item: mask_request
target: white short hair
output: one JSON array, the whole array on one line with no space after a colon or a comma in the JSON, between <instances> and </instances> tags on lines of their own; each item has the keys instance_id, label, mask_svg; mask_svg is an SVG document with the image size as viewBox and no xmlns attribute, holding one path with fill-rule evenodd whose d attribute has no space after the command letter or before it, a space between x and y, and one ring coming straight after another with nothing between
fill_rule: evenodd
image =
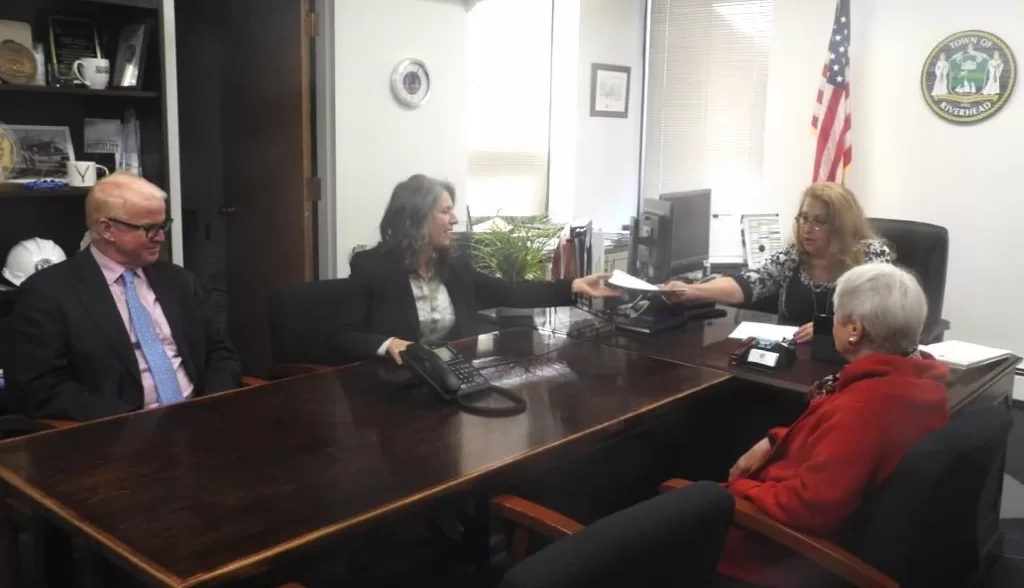
<instances>
[{"instance_id":1,"label":"white short hair","mask_svg":"<svg viewBox=\"0 0 1024 588\"><path fill-rule=\"evenodd\" d=\"M915 275L888 263L869 263L851 269L839 278L834 297L835 317L842 322L858 321L862 324L868 338L880 351L897 354L909 352L917 348L927 315L927 299Z\"/></svg>"}]
</instances>

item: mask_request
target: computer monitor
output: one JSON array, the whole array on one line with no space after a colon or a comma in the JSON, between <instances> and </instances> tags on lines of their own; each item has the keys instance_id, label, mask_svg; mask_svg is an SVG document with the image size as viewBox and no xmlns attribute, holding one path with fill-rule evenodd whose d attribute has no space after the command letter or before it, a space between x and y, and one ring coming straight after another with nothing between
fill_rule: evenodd
<instances>
[{"instance_id":1,"label":"computer monitor","mask_svg":"<svg viewBox=\"0 0 1024 588\"><path fill-rule=\"evenodd\" d=\"M698 190L661 194L659 200L671 204L672 230L672 241L669 268L671 276L702 270L710 255L711 189Z\"/></svg>"}]
</instances>

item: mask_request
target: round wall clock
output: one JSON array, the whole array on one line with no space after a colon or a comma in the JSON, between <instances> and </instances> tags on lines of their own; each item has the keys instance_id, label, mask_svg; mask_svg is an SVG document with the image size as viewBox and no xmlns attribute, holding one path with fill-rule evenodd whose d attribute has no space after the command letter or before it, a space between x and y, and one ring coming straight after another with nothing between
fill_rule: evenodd
<instances>
[{"instance_id":1,"label":"round wall clock","mask_svg":"<svg viewBox=\"0 0 1024 588\"><path fill-rule=\"evenodd\" d=\"M408 108L417 108L425 102L429 95L431 87L430 75L424 62L413 57L399 62L392 71L391 80L392 91L397 101Z\"/></svg>"}]
</instances>

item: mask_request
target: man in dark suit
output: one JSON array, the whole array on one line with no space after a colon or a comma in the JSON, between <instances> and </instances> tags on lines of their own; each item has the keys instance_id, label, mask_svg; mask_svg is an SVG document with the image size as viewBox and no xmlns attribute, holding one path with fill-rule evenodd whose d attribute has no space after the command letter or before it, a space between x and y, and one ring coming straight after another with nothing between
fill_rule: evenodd
<instances>
[{"instance_id":1,"label":"man in dark suit","mask_svg":"<svg viewBox=\"0 0 1024 588\"><path fill-rule=\"evenodd\" d=\"M240 387L240 360L225 335L224 321L214 318L194 277L186 270L158 258L171 223L166 211L166 194L150 182L130 174L116 173L98 183L86 198L86 215L92 244L69 260L39 271L22 284L21 297L4 330L12 343L5 371L7 380L6 403L9 412L33 417L84 421L181 401L205 394Z\"/></svg>"}]
</instances>

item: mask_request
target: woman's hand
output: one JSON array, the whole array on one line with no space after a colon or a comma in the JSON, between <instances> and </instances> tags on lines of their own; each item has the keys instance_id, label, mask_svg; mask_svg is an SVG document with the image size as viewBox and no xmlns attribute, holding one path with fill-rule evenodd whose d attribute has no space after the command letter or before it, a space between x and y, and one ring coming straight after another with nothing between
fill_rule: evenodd
<instances>
[{"instance_id":1,"label":"woman's hand","mask_svg":"<svg viewBox=\"0 0 1024 588\"><path fill-rule=\"evenodd\" d=\"M689 300L695 300L700 299L699 290L696 286L679 281L671 281L659 286L665 300L672 303L680 303Z\"/></svg>"},{"instance_id":2,"label":"woman's hand","mask_svg":"<svg viewBox=\"0 0 1024 588\"><path fill-rule=\"evenodd\" d=\"M736 462L729 471L728 481L732 482L738 479L743 478L762 465L771 452L772 448L767 438L764 438L756 444L742 456Z\"/></svg>"},{"instance_id":3,"label":"woman's hand","mask_svg":"<svg viewBox=\"0 0 1024 588\"><path fill-rule=\"evenodd\" d=\"M411 344L411 342L403 340L394 337L388 344L386 351L398 365L402 365L401 353Z\"/></svg>"},{"instance_id":4,"label":"woman's hand","mask_svg":"<svg viewBox=\"0 0 1024 588\"><path fill-rule=\"evenodd\" d=\"M571 289L574 294L579 294L593 298L601 298L622 297L621 291L608 287L604 282L611 277L611 273L600 273L573 280Z\"/></svg>"},{"instance_id":5,"label":"woman's hand","mask_svg":"<svg viewBox=\"0 0 1024 588\"><path fill-rule=\"evenodd\" d=\"M811 341L813 334L813 322L800 326L795 333L794 338L799 345Z\"/></svg>"}]
</instances>

